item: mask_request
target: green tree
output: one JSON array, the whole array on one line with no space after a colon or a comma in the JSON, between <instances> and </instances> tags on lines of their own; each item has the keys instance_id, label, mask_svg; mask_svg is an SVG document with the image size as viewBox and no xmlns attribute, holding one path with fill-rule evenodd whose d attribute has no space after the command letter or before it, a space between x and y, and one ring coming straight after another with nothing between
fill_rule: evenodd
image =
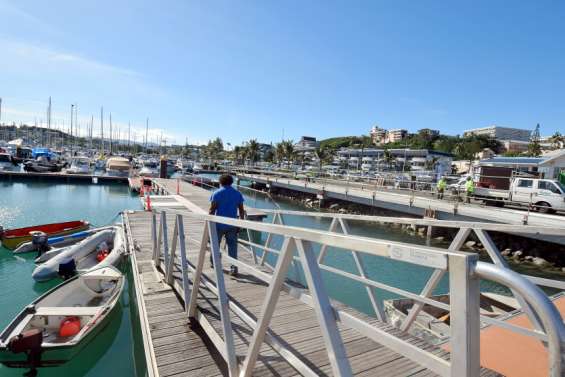
<instances>
[{"instance_id":1,"label":"green tree","mask_svg":"<svg viewBox=\"0 0 565 377\"><path fill-rule=\"evenodd\" d=\"M259 144L256 139L251 139L248 143L246 147L248 153L248 157L250 160L252 165L255 165L255 163L258 159L259 155Z\"/></svg>"},{"instance_id":2,"label":"green tree","mask_svg":"<svg viewBox=\"0 0 565 377\"><path fill-rule=\"evenodd\" d=\"M320 174L322 169L323 164L327 163L331 161L333 157L333 155L332 151L327 148L317 147L314 152L315 155L318 161L318 174Z\"/></svg>"},{"instance_id":3,"label":"green tree","mask_svg":"<svg viewBox=\"0 0 565 377\"><path fill-rule=\"evenodd\" d=\"M530 142L528 145L528 155L533 157L537 157L541 156L540 134L540 126L538 123L531 135Z\"/></svg>"},{"instance_id":4,"label":"green tree","mask_svg":"<svg viewBox=\"0 0 565 377\"><path fill-rule=\"evenodd\" d=\"M294 145L292 141L293 140L287 140L282 142L283 144L284 155L287 161L287 167L290 168L290 164L295 158L295 152Z\"/></svg>"},{"instance_id":5,"label":"green tree","mask_svg":"<svg viewBox=\"0 0 565 377\"><path fill-rule=\"evenodd\" d=\"M280 142L275 144L275 157L279 166L282 166L285 156L285 151L284 142Z\"/></svg>"},{"instance_id":6,"label":"green tree","mask_svg":"<svg viewBox=\"0 0 565 377\"><path fill-rule=\"evenodd\" d=\"M474 137L467 138L461 139L459 143L455 146L454 151L458 159L463 160L469 160L469 172L471 168L472 163L476 156L482 149L480 140Z\"/></svg>"}]
</instances>

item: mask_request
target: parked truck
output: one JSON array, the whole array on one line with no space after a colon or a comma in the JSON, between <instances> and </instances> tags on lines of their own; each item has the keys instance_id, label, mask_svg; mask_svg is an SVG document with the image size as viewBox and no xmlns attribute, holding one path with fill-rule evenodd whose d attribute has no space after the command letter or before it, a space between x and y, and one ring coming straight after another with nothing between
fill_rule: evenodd
<instances>
[{"instance_id":1,"label":"parked truck","mask_svg":"<svg viewBox=\"0 0 565 377\"><path fill-rule=\"evenodd\" d=\"M493 203L502 206L506 203L508 203L532 206L532 208L545 213L553 213L556 211L565 211L565 187L559 182L555 180L532 178L520 178L516 177L511 179L510 185L508 190L483 187L475 187L475 198L483 198L487 202Z\"/></svg>"},{"instance_id":2,"label":"parked truck","mask_svg":"<svg viewBox=\"0 0 565 377\"><path fill-rule=\"evenodd\" d=\"M486 169L482 168L479 177L473 177L476 184L474 195L475 199L482 199L485 203L502 207L506 204L529 206L536 210L546 213L553 213L556 211L565 211L565 185L556 180L544 179L534 175L526 176L517 174L513 172L509 174L499 168L495 171L491 169ZM459 181L448 186L452 193L461 193L465 192L465 185L466 177L462 177Z\"/></svg>"}]
</instances>

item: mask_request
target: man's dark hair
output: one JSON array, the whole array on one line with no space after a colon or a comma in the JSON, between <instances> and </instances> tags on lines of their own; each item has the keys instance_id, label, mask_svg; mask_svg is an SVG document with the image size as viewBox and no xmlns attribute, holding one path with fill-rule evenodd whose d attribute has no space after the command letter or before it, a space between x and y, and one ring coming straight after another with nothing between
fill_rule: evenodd
<instances>
[{"instance_id":1,"label":"man's dark hair","mask_svg":"<svg viewBox=\"0 0 565 377\"><path fill-rule=\"evenodd\" d=\"M233 178L231 175L227 174L224 174L220 176L219 181L220 185L223 186L231 186L233 183Z\"/></svg>"}]
</instances>

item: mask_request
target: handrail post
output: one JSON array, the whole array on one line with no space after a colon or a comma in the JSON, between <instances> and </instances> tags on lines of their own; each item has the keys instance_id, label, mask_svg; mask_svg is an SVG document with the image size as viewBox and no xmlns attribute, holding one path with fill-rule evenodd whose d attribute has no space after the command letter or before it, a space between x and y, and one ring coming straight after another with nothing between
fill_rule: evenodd
<instances>
[{"instance_id":1,"label":"handrail post","mask_svg":"<svg viewBox=\"0 0 565 377\"><path fill-rule=\"evenodd\" d=\"M278 300L280 296L280 292L283 284L290 264L293 258L294 242L293 238L285 238L275 269L272 280L268 288L257 324L250 342L246 357L243 363L243 368L240 377L247 377L251 376L262 345Z\"/></svg>"},{"instance_id":2,"label":"handrail post","mask_svg":"<svg viewBox=\"0 0 565 377\"><path fill-rule=\"evenodd\" d=\"M157 241L158 243L157 234L157 228L156 215L155 211L152 211L151 216L151 229L152 249L152 254L154 260L157 253Z\"/></svg>"},{"instance_id":3,"label":"handrail post","mask_svg":"<svg viewBox=\"0 0 565 377\"><path fill-rule=\"evenodd\" d=\"M201 280L206 251L208 245L209 237L208 226L209 228L209 222L205 221L201 240L200 245L200 250L197 258L196 265L193 278L193 286L190 297L189 304L188 312L189 320L192 321L196 316L196 310L198 294Z\"/></svg>"},{"instance_id":4,"label":"handrail post","mask_svg":"<svg viewBox=\"0 0 565 377\"><path fill-rule=\"evenodd\" d=\"M163 237L163 234L162 221L166 213L162 212L160 214L160 219L158 231L157 241L153 256L153 261L156 268L158 268L160 264L161 248L162 241Z\"/></svg>"},{"instance_id":5,"label":"handrail post","mask_svg":"<svg viewBox=\"0 0 565 377\"><path fill-rule=\"evenodd\" d=\"M166 267L165 275L167 284L172 285L173 281L173 275L175 259L176 256L177 242L179 234L179 218L182 218L180 214L175 215L175 223L173 233L172 245L171 248L170 253Z\"/></svg>"},{"instance_id":6,"label":"handrail post","mask_svg":"<svg viewBox=\"0 0 565 377\"><path fill-rule=\"evenodd\" d=\"M451 309L450 321L451 337L450 343L451 355L451 377L477 377L480 373L480 297L479 278L475 273L475 269L479 255L464 253L459 254L449 254L450 305Z\"/></svg>"},{"instance_id":7,"label":"handrail post","mask_svg":"<svg viewBox=\"0 0 565 377\"><path fill-rule=\"evenodd\" d=\"M188 266L186 251L185 235L184 228L183 219L182 215L178 214L177 217L177 222L179 243L181 262L181 271L182 277L183 293L185 310L188 314L189 307L189 303L191 295L188 276Z\"/></svg>"},{"instance_id":8,"label":"handrail post","mask_svg":"<svg viewBox=\"0 0 565 377\"><path fill-rule=\"evenodd\" d=\"M228 368L230 377L234 377L238 375L238 365L235 348L232 326L229 311L229 304L225 284L218 237L216 223L210 221L208 229L213 263L216 277L216 284L218 291L218 310L220 314L225 346L225 353L227 360Z\"/></svg>"},{"instance_id":9,"label":"handrail post","mask_svg":"<svg viewBox=\"0 0 565 377\"><path fill-rule=\"evenodd\" d=\"M435 269L419 295L423 297L430 297L438 283L440 282L446 272L441 269ZM424 306L423 302L415 302L399 328L403 331L407 331L413 323ZM471 232L471 228L460 228L447 250L454 251L459 251Z\"/></svg>"},{"instance_id":10,"label":"handrail post","mask_svg":"<svg viewBox=\"0 0 565 377\"><path fill-rule=\"evenodd\" d=\"M323 283L321 272L317 262L316 256L309 241L304 241L297 239L296 244L299 254L309 290L314 302L314 307L321 329L330 362L334 375L346 377L352 376L351 368L348 360L340 333L336 323L335 313Z\"/></svg>"},{"instance_id":11,"label":"handrail post","mask_svg":"<svg viewBox=\"0 0 565 377\"><path fill-rule=\"evenodd\" d=\"M165 212L161 212L161 221L162 235L164 262L166 267L168 264L169 245L168 242L168 228L167 224L166 213Z\"/></svg>"}]
</instances>

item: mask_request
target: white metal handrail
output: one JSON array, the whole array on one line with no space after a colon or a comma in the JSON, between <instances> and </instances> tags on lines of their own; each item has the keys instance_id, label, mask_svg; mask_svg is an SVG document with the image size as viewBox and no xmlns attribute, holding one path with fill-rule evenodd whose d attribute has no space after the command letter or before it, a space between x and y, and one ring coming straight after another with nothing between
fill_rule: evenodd
<instances>
[{"instance_id":1,"label":"white metal handrail","mask_svg":"<svg viewBox=\"0 0 565 377\"><path fill-rule=\"evenodd\" d=\"M275 224L267 224L181 211L168 210L161 212L161 219L158 233L154 215L154 261L158 267L163 257L167 282L171 284L177 241L173 240L172 249L168 249L166 213L176 214L175 233L180 247L182 283L186 306L189 316L197 319L211 335L227 362L231 375L247 376L252 373L262 341L267 340L289 358L298 359L299 370L308 375L307 366L300 364L300 360L269 334L269 323L281 289L295 289L286 285L285 280L289 265L294 260L301 263L312 296L301 292L297 297L315 308L335 375L347 375L352 374L335 323L336 319L346 325L356 329L370 338L410 358L417 363L441 375L475 376L479 374L479 335L480 329L479 276L491 279L493 274L498 276L508 269L501 267L481 268L477 269L477 255L459 252L457 248L446 250L424 246L401 243ZM322 264L314 252L313 244L325 245L367 255L384 257L433 268L437 275L449 274L451 290L458 293L451 296L450 305L438 305L451 312L451 358L449 362L419 348L409 344L345 312L332 307L320 274L321 270L337 273L360 283L368 289L381 288L413 299L418 303L438 306L436 301L429 298L424 289L420 295L411 293L368 278L361 271L356 275ZM260 318L256 321L246 318L255 330L247 355L240 370L236 360L228 308L240 315L241 311L234 307L227 295L221 270L220 248L215 229L215 223L221 223L271 235L283 236L284 241L280 250L270 249L278 258L272 274L266 274L237 260L224 256L225 260L257 273L256 277L270 284ZM553 354L561 352L560 344L565 340L565 332L562 321L556 321L553 313L546 310L553 305L544 294L535 291L535 286L519 275L508 279L501 277L497 281L519 291L520 296L541 320L545 330L521 331L529 335L535 334L548 342L548 347ZM198 288L205 279L202 272L208 240L216 272L216 291L219 299L224 338L220 337L206 321L205 317L197 313ZM205 228L197 260L192 271L187 257L182 222L183 216L202 220ZM552 355L550 369L554 376L561 372L561 365ZM188 292L189 270L193 273L192 291ZM249 241L247 245L253 247L263 246ZM458 244L466 238L459 234ZM506 328L513 329L513 325L506 324ZM526 295L523 287L529 287ZM333 311L335 316L327 315ZM489 323L497 324L495 319ZM550 333L556 329L558 334ZM483 275L474 272L480 271Z\"/></svg>"}]
</instances>

